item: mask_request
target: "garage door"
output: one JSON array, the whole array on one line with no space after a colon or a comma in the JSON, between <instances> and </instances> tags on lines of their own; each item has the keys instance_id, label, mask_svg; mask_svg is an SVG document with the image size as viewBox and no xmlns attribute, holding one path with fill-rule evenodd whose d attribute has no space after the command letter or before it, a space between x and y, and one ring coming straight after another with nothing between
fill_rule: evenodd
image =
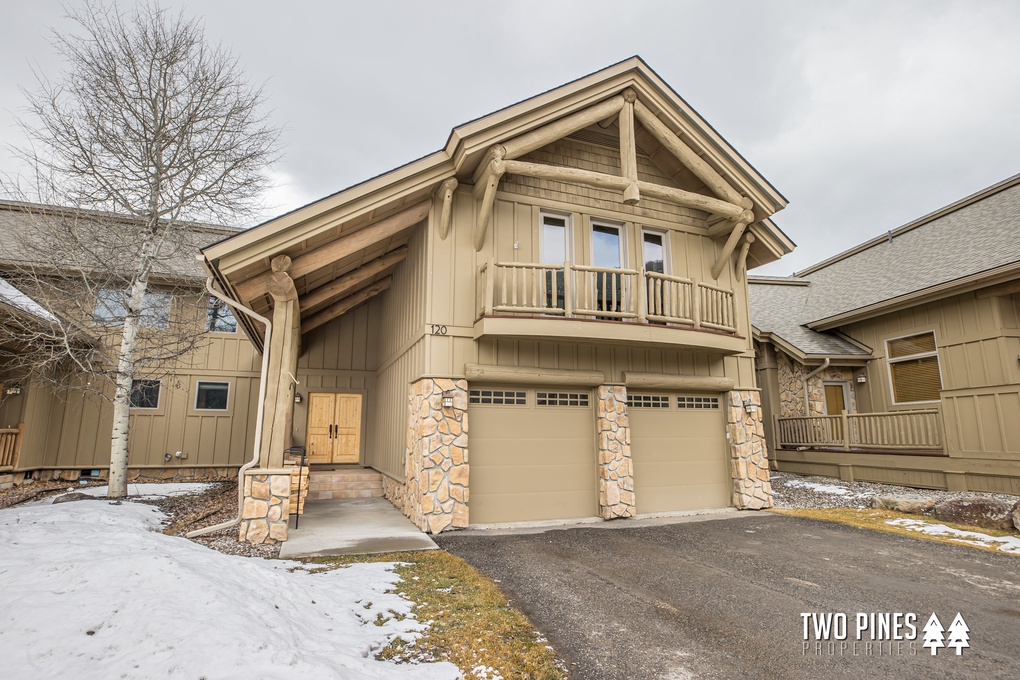
<instances>
[{"instance_id":1,"label":"garage door","mask_svg":"<svg viewBox=\"0 0 1020 680\"><path fill-rule=\"evenodd\" d=\"M725 436L726 428L722 397L713 395L693 395L639 392L628 394L628 412L630 417L636 505L638 514L723 507L729 507L731 492L728 465L728 454Z\"/></svg>"},{"instance_id":2,"label":"garage door","mask_svg":"<svg viewBox=\"0 0 1020 680\"><path fill-rule=\"evenodd\" d=\"M592 396L589 390L472 388L469 392L470 482L469 517L472 524L590 517L597 515L597 477Z\"/></svg>"}]
</instances>

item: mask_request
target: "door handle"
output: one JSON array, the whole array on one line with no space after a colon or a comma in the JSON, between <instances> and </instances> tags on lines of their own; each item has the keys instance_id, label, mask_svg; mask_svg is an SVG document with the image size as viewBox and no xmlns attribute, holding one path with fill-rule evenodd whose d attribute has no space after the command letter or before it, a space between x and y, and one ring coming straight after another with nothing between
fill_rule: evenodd
<instances>
[{"instance_id":1,"label":"door handle","mask_svg":"<svg viewBox=\"0 0 1020 680\"><path fill-rule=\"evenodd\" d=\"M328 438L331 439L333 438L333 426L331 423L328 428Z\"/></svg>"}]
</instances>

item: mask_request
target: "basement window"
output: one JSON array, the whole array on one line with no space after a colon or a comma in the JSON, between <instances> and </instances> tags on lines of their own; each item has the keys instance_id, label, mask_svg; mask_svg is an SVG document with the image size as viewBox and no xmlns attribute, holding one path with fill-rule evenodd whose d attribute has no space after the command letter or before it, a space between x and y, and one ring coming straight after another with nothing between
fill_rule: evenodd
<instances>
[{"instance_id":1,"label":"basement window","mask_svg":"<svg viewBox=\"0 0 1020 680\"><path fill-rule=\"evenodd\" d=\"M707 396L677 396L677 407L680 409L719 409L719 398Z\"/></svg>"},{"instance_id":2,"label":"basement window","mask_svg":"<svg viewBox=\"0 0 1020 680\"><path fill-rule=\"evenodd\" d=\"M544 392L540 391L536 393L536 404L539 406L562 406L589 407L589 394L585 393L553 392Z\"/></svg>"},{"instance_id":3,"label":"basement window","mask_svg":"<svg viewBox=\"0 0 1020 680\"><path fill-rule=\"evenodd\" d=\"M469 392L469 404L490 405L513 405L522 406L527 404L526 392L522 391L491 389L471 389Z\"/></svg>"},{"instance_id":4,"label":"basement window","mask_svg":"<svg viewBox=\"0 0 1020 680\"><path fill-rule=\"evenodd\" d=\"M670 405L670 397L665 395L637 394L628 394L628 408L647 408L668 409Z\"/></svg>"},{"instance_id":5,"label":"basement window","mask_svg":"<svg viewBox=\"0 0 1020 680\"><path fill-rule=\"evenodd\" d=\"M941 382L935 335L933 331L886 340L889 374L894 404L932 402L940 400Z\"/></svg>"},{"instance_id":6,"label":"basement window","mask_svg":"<svg viewBox=\"0 0 1020 680\"><path fill-rule=\"evenodd\" d=\"M230 384L226 382L200 381L197 382L195 406L195 410L226 411L228 407L229 390Z\"/></svg>"},{"instance_id":7,"label":"basement window","mask_svg":"<svg viewBox=\"0 0 1020 680\"><path fill-rule=\"evenodd\" d=\"M130 398L130 408L135 409L144 409L153 410L159 408L159 401L161 384L161 380L143 379L133 379L132 384Z\"/></svg>"}]
</instances>

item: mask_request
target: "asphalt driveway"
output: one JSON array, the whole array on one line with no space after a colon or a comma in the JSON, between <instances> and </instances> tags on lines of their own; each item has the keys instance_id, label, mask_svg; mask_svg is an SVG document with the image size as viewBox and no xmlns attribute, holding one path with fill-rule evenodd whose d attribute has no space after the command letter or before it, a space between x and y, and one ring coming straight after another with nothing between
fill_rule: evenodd
<instances>
[{"instance_id":1,"label":"asphalt driveway","mask_svg":"<svg viewBox=\"0 0 1020 680\"><path fill-rule=\"evenodd\" d=\"M436 542L498 581L512 601L530 617L571 669L571 677L585 680L663 678L1020 678L1020 557L1002 555L823 522L761 513L748 513L712 520L649 526L630 519L605 525L499 535L475 530L439 535ZM939 649L936 657L924 646L923 628L934 611L945 628L961 612L969 630L969 649ZM915 614L916 639L879 642L870 640L870 614ZM846 614L849 626L844 641L811 630L805 642L803 613ZM867 614L859 640L856 631L858 613Z\"/></svg>"}]
</instances>

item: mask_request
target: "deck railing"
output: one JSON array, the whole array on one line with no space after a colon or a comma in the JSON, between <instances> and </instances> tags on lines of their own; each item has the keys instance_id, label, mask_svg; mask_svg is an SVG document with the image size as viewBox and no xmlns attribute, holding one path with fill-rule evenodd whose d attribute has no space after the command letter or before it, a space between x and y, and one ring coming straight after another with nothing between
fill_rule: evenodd
<instances>
[{"instance_id":1,"label":"deck railing","mask_svg":"<svg viewBox=\"0 0 1020 680\"><path fill-rule=\"evenodd\" d=\"M736 331L736 316L733 292L712 285L662 273L620 268L612 268L570 264L548 264L513 262L486 262L479 267L477 283L478 315L497 313L537 314L677 325L718 330L732 333Z\"/></svg>"},{"instance_id":2,"label":"deck railing","mask_svg":"<svg viewBox=\"0 0 1020 680\"><path fill-rule=\"evenodd\" d=\"M10 428L0 429L0 468L13 467L17 465L20 454L22 432L25 424L21 423L17 428Z\"/></svg>"},{"instance_id":3,"label":"deck railing","mask_svg":"<svg viewBox=\"0 0 1020 680\"><path fill-rule=\"evenodd\" d=\"M942 418L938 409L912 411L871 413L850 413L844 412L840 415L776 418L774 425L779 448L836 448L844 450L885 450L944 451Z\"/></svg>"}]
</instances>

